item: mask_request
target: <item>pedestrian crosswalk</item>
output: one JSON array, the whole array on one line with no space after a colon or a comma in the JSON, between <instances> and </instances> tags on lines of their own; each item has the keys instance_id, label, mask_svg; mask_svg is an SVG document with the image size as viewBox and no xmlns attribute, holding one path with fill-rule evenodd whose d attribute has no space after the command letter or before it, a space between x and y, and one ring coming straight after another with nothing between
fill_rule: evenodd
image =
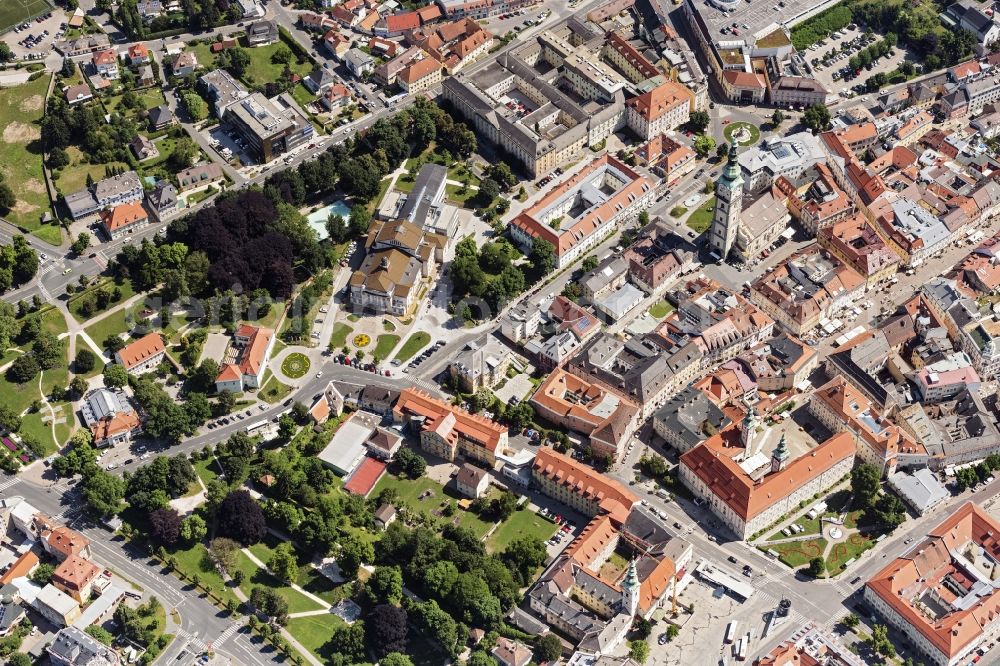
<instances>
[{"instance_id":1,"label":"pedestrian crosswalk","mask_svg":"<svg viewBox=\"0 0 1000 666\"><path fill-rule=\"evenodd\" d=\"M14 477L0 483L0 492L4 491L12 487L17 484L21 481L20 477Z\"/></svg>"},{"instance_id":2,"label":"pedestrian crosswalk","mask_svg":"<svg viewBox=\"0 0 1000 666\"><path fill-rule=\"evenodd\" d=\"M189 647L194 649L195 652L203 652L207 650L208 645L195 634L191 634L183 629L178 629L177 634L188 641Z\"/></svg>"},{"instance_id":3,"label":"pedestrian crosswalk","mask_svg":"<svg viewBox=\"0 0 1000 666\"><path fill-rule=\"evenodd\" d=\"M220 645L241 629L245 625L241 622L237 621L231 624L214 642L216 645Z\"/></svg>"}]
</instances>

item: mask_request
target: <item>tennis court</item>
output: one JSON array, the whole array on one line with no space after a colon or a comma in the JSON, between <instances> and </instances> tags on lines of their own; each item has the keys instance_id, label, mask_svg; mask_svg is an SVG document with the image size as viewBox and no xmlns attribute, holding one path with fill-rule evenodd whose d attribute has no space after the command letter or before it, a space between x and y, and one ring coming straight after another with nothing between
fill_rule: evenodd
<instances>
[{"instance_id":1,"label":"tennis court","mask_svg":"<svg viewBox=\"0 0 1000 666\"><path fill-rule=\"evenodd\" d=\"M18 24L52 9L52 4L46 0L1 0L0 5L0 32L4 32Z\"/></svg>"}]
</instances>

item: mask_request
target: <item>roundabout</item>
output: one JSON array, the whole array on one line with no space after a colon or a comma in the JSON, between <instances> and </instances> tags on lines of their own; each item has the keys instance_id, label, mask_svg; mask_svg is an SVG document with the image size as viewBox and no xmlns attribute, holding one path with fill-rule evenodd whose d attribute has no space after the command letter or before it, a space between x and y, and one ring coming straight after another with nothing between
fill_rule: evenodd
<instances>
[{"instance_id":1,"label":"roundabout","mask_svg":"<svg viewBox=\"0 0 1000 666\"><path fill-rule=\"evenodd\" d=\"M311 363L308 357L303 354L295 352L289 355L285 358L281 364L281 371L285 376L294 379L302 378L309 370Z\"/></svg>"},{"instance_id":2,"label":"roundabout","mask_svg":"<svg viewBox=\"0 0 1000 666\"><path fill-rule=\"evenodd\" d=\"M371 343L371 339L369 335L363 333L353 336L352 341L355 347L360 348L366 347Z\"/></svg>"},{"instance_id":3,"label":"roundabout","mask_svg":"<svg viewBox=\"0 0 1000 666\"><path fill-rule=\"evenodd\" d=\"M744 147L756 144L760 139L760 129L751 123L739 121L740 122L734 122L726 126L723 133L726 139L730 144L735 143L739 146Z\"/></svg>"}]
</instances>

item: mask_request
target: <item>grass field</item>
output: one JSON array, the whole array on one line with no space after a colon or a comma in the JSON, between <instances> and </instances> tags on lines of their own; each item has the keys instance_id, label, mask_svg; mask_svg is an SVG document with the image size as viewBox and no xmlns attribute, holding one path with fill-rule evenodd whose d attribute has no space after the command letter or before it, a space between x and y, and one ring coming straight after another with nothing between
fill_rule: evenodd
<instances>
[{"instance_id":1,"label":"grass field","mask_svg":"<svg viewBox=\"0 0 1000 666\"><path fill-rule=\"evenodd\" d=\"M376 345L372 353L376 363L387 358L391 352L399 342L400 336L393 334L383 334L378 336Z\"/></svg>"},{"instance_id":2,"label":"grass field","mask_svg":"<svg viewBox=\"0 0 1000 666\"><path fill-rule=\"evenodd\" d=\"M97 281L84 290L76 293L69 299L67 304L71 313L78 323L84 323L90 318L95 316L100 313L96 311L89 317L85 317L80 311L80 306L86 297L104 287L112 290L117 286L121 292L121 299L117 302L109 303L108 309L115 307L120 303L132 297L134 294L130 279L123 280L122 284L118 285L110 278L106 278Z\"/></svg>"},{"instance_id":3,"label":"grass field","mask_svg":"<svg viewBox=\"0 0 1000 666\"><path fill-rule=\"evenodd\" d=\"M58 176L55 181L56 187L65 195L85 188L88 174L95 181L105 178L108 167L115 167L125 169L131 168L126 164L122 162L114 162L107 164L90 164L83 153L75 146L71 146L66 149L70 159L70 165L59 170Z\"/></svg>"},{"instance_id":4,"label":"grass field","mask_svg":"<svg viewBox=\"0 0 1000 666\"><path fill-rule=\"evenodd\" d=\"M44 184L39 124L43 114L44 102L50 77L44 76L19 86L0 89L0 172L17 197L14 207L4 216L11 222L29 231L46 241L58 245L62 241L59 227L41 224L41 216L51 209L49 198ZM15 10L20 17L26 10L18 1L0 2L0 25L14 15L10 11ZM37 2L40 11L45 3Z\"/></svg>"},{"instance_id":5,"label":"grass field","mask_svg":"<svg viewBox=\"0 0 1000 666\"><path fill-rule=\"evenodd\" d=\"M334 630L344 625L343 621L335 615L331 614L311 616L290 619L286 628L302 645L321 660L328 661L333 651L331 646L327 646Z\"/></svg>"},{"instance_id":6,"label":"grass field","mask_svg":"<svg viewBox=\"0 0 1000 666\"><path fill-rule=\"evenodd\" d=\"M238 555L237 567L244 572L244 581L239 587L248 597L253 587L262 586L270 588L286 599L289 613L295 613L313 610L318 610L322 607L314 601L290 587L284 584L274 576L260 568L241 551Z\"/></svg>"},{"instance_id":7,"label":"grass field","mask_svg":"<svg viewBox=\"0 0 1000 666\"><path fill-rule=\"evenodd\" d=\"M422 349L430 343L431 337L428 332L419 331L411 335L405 342L396 355L395 359L401 362L406 362Z\"/></svg>"},{"instance_id":8,"label":"grass field","mask_svg":"<svg viewBox=\"0 0 1000 666\"><path fill-rule=\"evenodd\" d=\"M659 301L652 305L649 310L649 314L656 319L662 319L675 309L673 305L666 301Z\"/></svg>"},{"instance_id":9,"label":"grass field","mask_svg":"<svg viewBox=\"0 0 1000 666\"><path fill-rule=\"evenodd\" d=\"M250 56L250 63L245 72L243 78L244 82L259 84L277 80L281 77L286 65L272 63L271 57L284 42L280 41L270 45L245 49ZM303 77L309 74L313 66L307 61L301 64L293 57L288 66L291 71Z\"/></svg>"},{"instance_id":10,"label":"grass field","mask_svg":"<svg viewBox=\"0 0 1000 666\"><path fill-rule=\"evenodd\" d=\"M383 488L394 488L399 494L402 501L415 511L424 513L436 519L453 521L457 519L459 525L468 528L481 538L493 524L479 518L475 513L458 509L450 519L440 514L441 509L449 502L453 503L457 500L446 493L444 487L440 484L428 478L424 477L417 479L400 479L390 474L385 474L376 485L371 495L376 497ZM431 492L423 499L419 498L427 491Z\"/></svg>"},{"instance_id":11,"label":"grass field","mask_svg":"<svg viewBox=\"0 0 1000 666\"><path fill-rule=\"evenodd\" d=\"M231 599L239 603L239 601L233 592L225 584L220 575L209 560L207 549L201 543L185 550L179 549L170 553L175 559L177 563L177 572L185 574L181 577L189 581L197 573L202 587L209 586L215 595L222 598L224 603Z\"/></svg>"},{"instance_id":12,"label":"grass field","mask_svg":"<svg viewBox=\"0 0 1000 666\"><path fill-rule=\"evenodd\" d=\"M130 328L127 322L127 308L114 312L103 319L85 328L86 332L97 345L103 345L105 339L112 335L118 335L128 332Z\"/></svg>"},{"instance_id":13,"label":"grass field","mask_svg":"<svg viewBox=\"0 0 1000 666\"><path fill-rule=\"evenodd\" d=\"M194 461L193 465L202 482L207 486L209 482L218 478L220 474L214 456L207 459Z\"/></svg>"},{"instance_id":14,"label":"grass field","mask_svg":"<svg viewBox=\"0 0 1000 666\"><path fill-rule=\"evenodd\" d=\"M770 548L779 554L779 559L788 566L795 568L807 564L810 560L823 554L827 544L826 540L822 538L779 544L771 544L767 547L760 548L765 551Z\"/></svg>"},{"instance_id":15,"label":"grass field","mask_svg":"<svg viewBox=\"0 0 1000 666\"><path fill-rule=\"evenodd\" d=\"M353 328L345 323L339 322L334 325L331 333L330 344L330 348L338 349L344 346L348 338L353 332Z\"/></svg>"},{"instance_id":16,"label":"grass field","mask_svg":"<svg viewBox=\"0 0 1000 666\"><path fill-rule=\"evenodd\" d=\"M161 105L165 103L165 99L161 89L157 86L140 90L134 92L142 103L142 108L134 111L129 111L133 115L137 115ZM105 100L106 107L109 112L117 110L123 95L116 95Z\"/></svg>"},{"instance_id":17,"label":"grass field","mask_svg":"<svg viewBox=\"0 0 1000 666\"><path fill-rule=\"evenodd\" d=\"M52 7L51 3L44 0L4 0L0 5L0 32L5 31L24 21L47 11Z\"/></svg>"},{"instance_id":18,"label":"grass field","mask_svg":"<svg viewBox=\"0 0 1000 666\"><path fill-rule=\"evenodd\" d=\"M705 203L691 214L686 222L687 226L697 233L700 234L708 230L711 225L715 207L715 196L708 199Z\"/></svg>"},{"instance_id":19,"label":"grass field","mask_svg":"<svg viewBox=\"0 0 1000 666\"><path fill-rule=\"evenodd\" d=\"M518 510L492 534L487 541L487 548L492 552L499 552L504 550L510 542L518 538L528 536L535 536L544 541L550 538L555 532L557 528L554 523L527 509Z\"/></svg>"},{"instance_id":20,"label":"grass field","mask_svg":"<svg viewBox=\"0 0 1000 666\"><path fill-rule=\"evenodd\" d=\"M272 373L269 368L265 374L261 387L258 392L258 396L267 403L272 404L278 403L287 397L291 393L292 388L279 381Z\"/></svg>"},{"instance_id":21,"label":"grass field","mask_svg":"<svg viewBox=\"0 0 1000 666\"><path fill-rule=\"evenodd\" d=\"M54 454L69 437L69 426L60 423L56 427L55 439L53 435L52 428L47 424L43 422L43 418L47 418L48 410L43 408L41 412L26 414L22 419L22 425L18 432L32 436L44 445L46 449L46 455ZM73 418L71 407L66 407L63 415L68 422Z\"/></svg>"}]
</instances>

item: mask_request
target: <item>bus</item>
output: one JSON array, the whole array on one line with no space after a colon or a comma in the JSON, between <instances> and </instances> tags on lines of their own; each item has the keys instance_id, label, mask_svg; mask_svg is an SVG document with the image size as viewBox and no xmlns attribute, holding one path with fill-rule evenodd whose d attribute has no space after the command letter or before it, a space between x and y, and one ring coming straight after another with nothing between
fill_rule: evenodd
<instances>
[{"instance_id":1,"label":"bus","mask_svg":"<svg viewBox=\"0 0 1000 666\"><path fill-rule=\"evenodd\" d=\"M724 643L728 644L733 642L735 638L736 633L738 626L738 621L730 621L727 626Z\"/></svg>"},{"instance_id":2,"label":"bus","mask_svg":"<svg viewBox=\"0 0 1000 666\"><path fill-rule=\"evenodd\" d=\"M251 436L259 433L267 426L268 422L264 420L246 426L246 433Z\"/></svg>"}]
</instances>

